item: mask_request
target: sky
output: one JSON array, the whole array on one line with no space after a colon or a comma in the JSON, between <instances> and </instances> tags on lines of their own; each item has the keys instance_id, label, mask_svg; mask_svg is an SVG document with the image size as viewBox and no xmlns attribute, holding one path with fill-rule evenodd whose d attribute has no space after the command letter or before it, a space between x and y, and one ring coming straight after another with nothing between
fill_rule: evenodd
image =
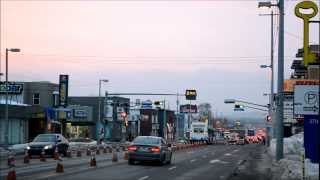
<instances>
[{"instance_id":1,"label":"sky","mask_svg":"<svg viewBox=\"0 0 320 180\"><path fill-rule=\"evenodd\" d=\"M64 0L52 1L6 0L1 2L1 72L4 72L4 48L20 48L22 53L9 53L9 81L47 81L58 83L59 74L70 74L70 84L69 95L73 96L98 95L99 79L109 79L108 83L102 83L102 92L107 91L111 93L120 92L149 93L184 93L186 89L196 89L198 95L196 103L206 102L211 103L215 115L230 117L250 117L254 116L263 117L266 113L247 109L245 112L233 112L233 107L224 103L224 99L233 98L263 104L268 104L268 97L262 94L270 92L270 69L260 69L261 64L270 64L270 16L262 16L258 14L270 13L270 9L257 9L258 0L219 0L204 1L188 0L173 1L151 0L137 1L133 0L125 1L95 0ZM300 0L285 0L285 77L289 78L291 72L290 67L298 48L302 48L302 39L303 28L302 20L294 16L294 7ZM142 97L130 97L134 99L168 100L171 109L175 109L176 97L159 97L146 96ZM319 26L313 23L310 27L310 43L319 43ZM274 23L275 30L274 34L277 38L278 21L276 17ZM180 103L188 103L183 97L179 97ZM277 60L277 51L275 51L275 60ZM313 19L320 19L319 14ZM278 42L275 37L274 44Z\"/></svg>"}]
</instances>

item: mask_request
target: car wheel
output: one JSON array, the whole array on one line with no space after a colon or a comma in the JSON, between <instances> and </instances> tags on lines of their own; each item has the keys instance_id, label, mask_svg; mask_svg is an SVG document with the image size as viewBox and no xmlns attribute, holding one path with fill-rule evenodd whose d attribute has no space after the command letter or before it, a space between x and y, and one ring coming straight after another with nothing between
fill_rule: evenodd
<instances>
[{"instance_id":1,"label":"car wheel","mask_svg":"<svg viewBox=\"0 0 320 180\"><path fill-rule=\"evenodd\" d=\"M134 165L134 160L130 159L128 161L129 166L130 165Z\"/></svg>"}]
</instances>

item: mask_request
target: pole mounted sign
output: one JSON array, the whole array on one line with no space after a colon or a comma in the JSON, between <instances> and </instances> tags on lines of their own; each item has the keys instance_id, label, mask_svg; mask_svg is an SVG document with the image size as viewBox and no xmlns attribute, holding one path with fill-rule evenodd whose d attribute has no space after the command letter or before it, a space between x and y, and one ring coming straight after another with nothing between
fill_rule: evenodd
<instances>
[{"instance_id":1,"label":"pole mounted sign","mask_svg":"<svg viewBox=\"0 0 320 180\"><path fill-rule=\"evenodd\" d=\"M319 113L319 85L295 85L294 98L294 114L299 115L318 115Z\"/></svg>"},{"instance_id":2,"label":"pole mounted sign","mask_svg":"<svg viewBox=\"0 0 320 180\"><path fill-rule=\"evenodd\" d=\"M196 96L197 96L196 90L186 90L185 97L186 95L186 100L196 100Z\"/></svg>"},{"instance_id":3,"label":"pole mounted sign","mask_svg":"<svg viewBox=\"0 0 320 180\"><path fill-rule=\"evenodd\" d=\"M68 100L68 84L69 76L67 75L60 75L59 80L59 106L66 107L67 107L68 103L67 104Z\"/></svg>"},{"instance_id":4,"label":"pole mounted sign","mask_svg":"<svg viewBox=\"0 0 320 180\"><path fill-rule=\"evenodd\" d=\"M304 65L307 66L311 63L313 63L316 61L316 57L315 54L311 53L309 47L309 23L310 19L316 16L318 12L318 9L317 4L311 1L303 1L299 3L298 3L295 8L295 15L303 20L304 24L304 30L303 57ZM312 13L304 13L300 12L300 9L307 10L312 9Z\"/></svg>"}]
</instances>

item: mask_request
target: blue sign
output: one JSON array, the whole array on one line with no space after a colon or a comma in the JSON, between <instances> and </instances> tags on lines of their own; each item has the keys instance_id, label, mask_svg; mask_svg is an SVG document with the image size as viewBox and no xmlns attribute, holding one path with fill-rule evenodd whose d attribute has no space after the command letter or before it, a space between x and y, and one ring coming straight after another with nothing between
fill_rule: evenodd
<instances>
[{"instance_id":1,"label":"blue sign","mask_svg":"<svg viewBox=\"0 0 320 180\"><path fill-rule=\"evenodd\" d=\"M320 142L320 131L319 116L315 115L305 115L304 118L304 141L305 153L305 157L310 159L312 163L319 163Z\"/></svg>"},{"instance_id":2,"label":"blue sign","mask_svg":"<svg viewBox=\"0 0 320 180\"><path fill-rule=\"evenodd\" d=\"M23 89L23 85L22 83L18 83L8 82L7 87L5 82L0 82L0 94L6 94L7 91L9 95L10 94L22 94Z\"/></svg>"}]
</instances>

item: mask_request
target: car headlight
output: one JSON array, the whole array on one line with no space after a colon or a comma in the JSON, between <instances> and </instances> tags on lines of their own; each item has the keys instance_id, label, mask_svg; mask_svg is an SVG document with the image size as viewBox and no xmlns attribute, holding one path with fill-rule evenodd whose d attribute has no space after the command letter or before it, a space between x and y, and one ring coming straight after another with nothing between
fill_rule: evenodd
<instances>
[{"instance_id":1,"label":"car headlight","mask_svg":"<svg viewBox=\"0 0 320 180\"><path fill-rule=\"evenodd\" d=\"M46 149L52 149L53 146L51 145L47 145L43 148Z\"/></svg>"},{"instance_id":2,"label":"car headlight","mask_svg":"<svg viewBox=\"0 0 320 180\"><path fill-rule=\"evenodd\" d=\"M29 150L30 150L30 146L27 146L26 149Z\"/></svg>"}]
</instances>

